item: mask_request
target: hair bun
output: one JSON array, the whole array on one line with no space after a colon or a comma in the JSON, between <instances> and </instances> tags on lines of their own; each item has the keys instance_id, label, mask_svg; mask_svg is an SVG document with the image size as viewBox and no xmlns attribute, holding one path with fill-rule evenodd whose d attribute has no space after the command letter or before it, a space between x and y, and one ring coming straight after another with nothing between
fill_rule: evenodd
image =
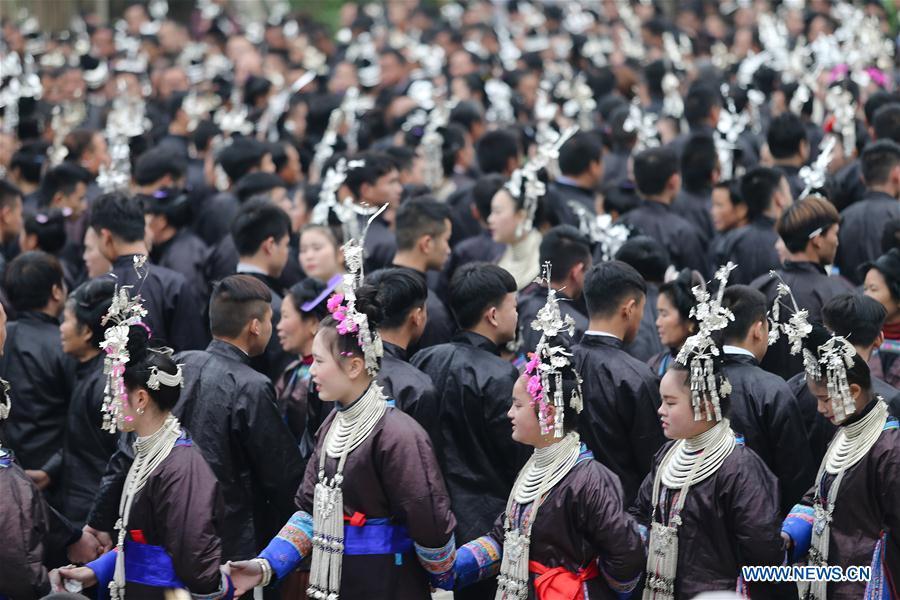
<instances>
[{"instance_id":1,"label":"hair bun","mask_svg":"<svg viewBox=\"0 0 900 600\"><path fill-rule=\"evenodd\" d=\"M137 364L144 356L148 351L150 343L150 332L146 325L142 324L134 324L129 327L127 349L130 363Z\"/></svg>"},{"instance_id":2,"label":"hair bun","mask_svg":"<svg viewBox=\"0 0 900 600\"><path fill-rule=\"evenodd\" d=\"M374 286L367 284L363 284L355 292L356 297L355 306L356 310L361 313L366 315L370 328L373 332L379 328L384 319L384 313L382 304L377 297L378 289Z\"/></svg>"}]
</instances>

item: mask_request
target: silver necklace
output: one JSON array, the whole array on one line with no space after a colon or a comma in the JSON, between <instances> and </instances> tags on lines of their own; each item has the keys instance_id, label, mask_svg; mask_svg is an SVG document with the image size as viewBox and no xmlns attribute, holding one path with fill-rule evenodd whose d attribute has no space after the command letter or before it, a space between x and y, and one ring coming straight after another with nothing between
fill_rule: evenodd
<instances>
[{"instance_id":1,"label":"silver necklace","mask_svg":"<svg viewBox=\"0 0 900 600\"><path fill-rule=\"evenodd\" d=\"M319 461L318 481L314 491L312 554L309 587L306 592L310 598L333 600L339 599L344 543L344 508L342 490L344 464L349 454L367 438L386 411L387 403L381 387L374 380L361 398L348 409L338 412L326 435ZM325 475L325 456L338 459L336 471L330 479Z\"/></svg>"},{"instance_id":2,"label":"silver necklace","mask_svg":"<svg viewBox=\"0 0 900 600\"><path fill-rule=\"evenodd\" d=\"M809 566L827 566L830 549L830 531L835 505L843 478L847 471L858 463L871 449L882 433L888 417L887 406L880 398L876 398L876 405L865 417L850 425L840 427L829 447L826 456L821 464L816 478L813 505L814 519L809 556ZM827 593L827 581L817 581L815 582L798 582L799 597L810 600L825 600ZM836 476L825 499L821 497L822 481L826 473Z\"/></svg>"},{"instance_id":3,"label":"silver necklace","mask_svg":"<svg viewBox=\"0 0 900 600\"><path fill-rule=\"evenodd\" d=\"M576 432L571 432L554 444L542 449L536 449L532 456L520 472L509 498L505 518L505 530L502 561L495 600L524 600L528 599L530 541L531 531L542 501L547 492L563 478L577 462L580 452L580 438ZM510 517L516 504L525 505L532 503L532 508L523 527L513 528Z\"/></svg>"}]
</instances>

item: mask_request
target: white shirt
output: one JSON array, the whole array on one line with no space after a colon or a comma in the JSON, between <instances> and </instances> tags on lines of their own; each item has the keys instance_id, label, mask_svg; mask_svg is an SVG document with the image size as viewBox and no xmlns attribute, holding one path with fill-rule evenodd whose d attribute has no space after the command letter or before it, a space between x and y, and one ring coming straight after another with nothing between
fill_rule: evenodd
<instances>
[{"instance_id":1,"label":"white shirt","mask_svg":"<svg viewBox=\"0 0 900 600\"><path fill-rule=\"evenodd\" d=\"M587 330L584 335L589 335L602 336L611 337L620 341L624 341L620 337L614 334L605 331L595 330Z\"/></svg>"},{"instance_id":2,"label":"white shirt","mask_svg":"<svg viewBox=\"0 0 900 600\"><path fill-rule=\"evenodd\" d=\"M257 266L241 262L240 261L236 267L236 273L241 274L253 274L268 275L265 271L258 267Z\"/></svg>"},{"instance_id":3,"label":"white shirt","mask_svg":"<svg viewBox=\"0 0 900 600\"><path fill-rule=\"evenodd\" d=\"M739 355L743 355L748 356L755 359L755 355L751 352L743 348L735 346L727 345L723 345L722 349L725 354Z\"/></svg>"}]
</instances>

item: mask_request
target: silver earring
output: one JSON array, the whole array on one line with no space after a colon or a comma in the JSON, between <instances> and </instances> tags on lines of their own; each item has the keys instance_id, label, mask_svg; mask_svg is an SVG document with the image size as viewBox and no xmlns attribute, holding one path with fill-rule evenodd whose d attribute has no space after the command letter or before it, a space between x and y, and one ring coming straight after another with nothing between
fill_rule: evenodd
<instances>
[{"instance_id":1,"label":"silver earring","mask_svg":"<svg viewBox=\"0 0 900 600\"><path fill-rule=\"evenodd\" d=\"M143 408L138 408L136 411L138 415L143 415L145 411Z\"/></svg>"}]
</instances>

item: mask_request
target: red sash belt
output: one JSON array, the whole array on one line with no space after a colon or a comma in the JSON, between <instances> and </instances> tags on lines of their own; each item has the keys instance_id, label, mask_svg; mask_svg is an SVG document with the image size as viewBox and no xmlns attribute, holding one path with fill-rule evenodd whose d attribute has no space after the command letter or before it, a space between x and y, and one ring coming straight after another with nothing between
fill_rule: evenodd
<instances>
[{"instance_id":1,"label":"red sash belt","mask_svg":"<svg viewBox=\"0 0 900 600\"><path fill-rule=\"evenodd\" d=\"M579 570L576 574L562 567L549 568L535 561L529 561L529 571L537 576L534 582L535 589L538 600L583 600L583 583L598 577L600 573L596 561L592 561L586 568Z\"/></svg>"}]
</instances>

